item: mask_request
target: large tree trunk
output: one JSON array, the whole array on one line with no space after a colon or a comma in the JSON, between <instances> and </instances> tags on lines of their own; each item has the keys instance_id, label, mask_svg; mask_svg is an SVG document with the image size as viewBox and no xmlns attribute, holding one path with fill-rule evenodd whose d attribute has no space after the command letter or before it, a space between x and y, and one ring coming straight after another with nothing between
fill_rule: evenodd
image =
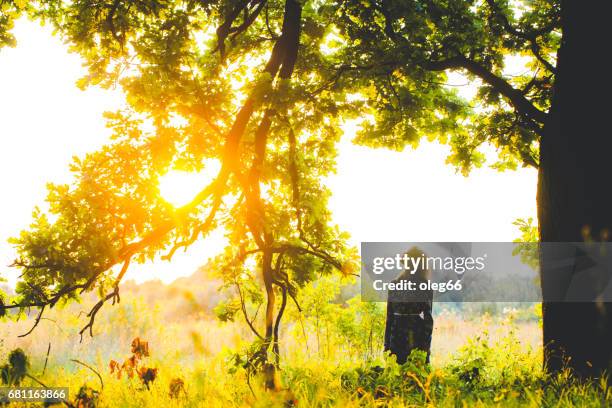
<instances>
[{"instance_id":1,"label":"large tree trunk","mask_svg":"<svg viewBox=\"0 0 612 408\"><path fill-rule=\"evenodd\" d=\"M567 0L562 2L563 41L559 52L554 95L548 121L545 126L542 138L538 190L538 214L542 242L577 242L586 239L607 241L612 227L611 149L612 133L610 125L610 72L604 60L609 58L610 2L599 2ZM566 303L545 301L543 307L545 363L549 372L558 372L565 363L581 377L598 376L602 371L612 369L611 355L612 343L612 308L610 303L597 302L583 303ZM541 257L543 291L555 286L561 290L566 283L548 267L551 261L550 253L543 249Z\"/></svg>"}]
</instances>

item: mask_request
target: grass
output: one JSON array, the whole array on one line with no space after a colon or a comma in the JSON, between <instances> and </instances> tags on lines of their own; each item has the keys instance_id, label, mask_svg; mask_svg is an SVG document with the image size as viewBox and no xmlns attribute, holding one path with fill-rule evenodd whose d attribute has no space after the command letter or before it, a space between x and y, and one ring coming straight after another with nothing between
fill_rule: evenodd
<instances>
[{"instance_id":1,"label":"grass","mask_svg":"<svg viewBox=\"0 0 612 408\"><path fill-rule=\"evenodd\" d=\"M296 402L298 407L402 407L415 406L448 407L595 407L612 406L612 393L605 381L579 382L567 370L554 379L542 373L541 336L536 315L531 310L529 318L518 318L525 311L507 310L494 317L472 313L470 318L447 312L438 312L436 317L431 367L426 367L423 356L416 354L406 365L398 366L393 358L381 354L381 324L367 326L368 321L379 320L384 306L353 302L348 305L332 305L324 313L304 317L303 321L285 325L282 335L283 349L281 376L284 389L279 392L264 392L261 377L247 380L245 370L235 364L237 353L247 347L253 337L241 320L223 323L213 317L170 313L171 306L166 299L163 305L148 302L145 298L124 296L120 305L106 309L100 314L95 326L96 336L79 341L77 333L84 321L77 319L79 304L51 313L31 335L24 338L16 337L27 330L31 320L3 323L3 334L0 346L0 361L4 361L8 352L16 347L24 349L30 358L30 373L48 386L69 386L72 401L82 386L98 391L97 407L257 407L286 406ZM147 389L137 374L130 378L124 374L119 378L109 370L110 359L122 362L131 356L130 344L135 336L149 341L150 355L139 360L138 366L157 368L157 376ZM104 388L95 373L70 359L77 359L91 365L102 377ZM180 379L183 385L171 396L171 384ZM51 349L43 375L43 369L49 344ZM361 333L371 329L372 336Z\"/></svg>"}]
</instances>

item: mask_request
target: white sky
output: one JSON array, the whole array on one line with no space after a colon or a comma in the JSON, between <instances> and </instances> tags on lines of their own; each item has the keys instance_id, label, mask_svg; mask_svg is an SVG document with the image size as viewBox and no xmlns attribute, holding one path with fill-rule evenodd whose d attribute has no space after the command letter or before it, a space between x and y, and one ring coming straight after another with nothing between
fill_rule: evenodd
<instances>
[{"instance_id":1,"label":"white sky","mask_svg":"<svg viewBox=\"0 0 612 408\"><path fill-rule=\"evenodd\" d=\"M410 150L400 153L354 146L350 142L351 127L347 127L347 134L340 146L337 174L329 178L328 183L333 192L331 206L336 222L352 235L352 242L356 245L362 241L509 241L517 237L518 233L512 222L515 218L535 216L536 171L530 168L502 174L488 168L475 170L468 178L455 174L455 170L444 163L448 147L425 142L415 151ZM65 182L69 180L68 165L73 155L81 155L104 144L109 135L102 118L102 112L118 108L123 102L120 92L95 89L81 91L73 84L84 72L78 56L67 52L67 47L57 38L52 36L50 27L41 27L35 23L19 20L14 31L18 41L18 47L0 49L0 227L0 276L14 280L15 271L7 267L14 258L14 251L6 241L28 225L33 207L44 203L46 182ZM223 240L217 236L192 246L187 253L177 253L171 264L162 261L133 268L127 277L140 281L156 278L168 282L191 273L223 247Z\"/></svg>"}]
</instances>

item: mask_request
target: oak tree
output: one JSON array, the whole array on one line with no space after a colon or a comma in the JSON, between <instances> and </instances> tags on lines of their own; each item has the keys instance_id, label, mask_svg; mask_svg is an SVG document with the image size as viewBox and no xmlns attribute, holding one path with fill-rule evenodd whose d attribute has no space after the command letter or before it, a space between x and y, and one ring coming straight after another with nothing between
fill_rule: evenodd
<instances>
[{"instance_id":1,"label":"oak tree","mask_svg":"<svg viewBox=\"0 0 612 408\"><path fill-rule=\"evenodd\" d=\"M20 257L15 263L23 272L15 298L4 301L3 310L38 306L40 313L85 291L97 290L101 299L91 310L86 328L90 330L97 312L105 302L118 300L119 284L131 262L173 253L223 226L231 242L218 264L229 285L234 285L244 306L244 296L256 297L250 286L256 279L245 260L256 259L266 298L265 330L259 331L244 307L239 308L261 345L252 360L265 365L270 349L278 355L278 327L287 301L299 286L332 269L346 270L354 255L345 245L345 236L331 225L322 178L333 170L341 120L356 114L367 117L355 141L364 145L397 149L417 146L422 136L451 145L449 161L465 174L486 161L481 146L494 145L499 155L494 167L501 170L530 165L539 169L538 202L541 241L607 240L612 222L612 195L601 180L608 172L609 143L605 106L595 97L608 94L601 54L605 51L607 4L561 0L404 0L282 1L260 0L192 1L148 0L66 1L38 2L29 15L49 21L84 59L89 72L79 85L121 86L127 95L128 109L107 115L115 136L111 144L73 163L76 183L49 187L50 214L37 212L32 227L15 240ZM597 375L611 366L612 314L609 303L544 303L544 334L547 368L559 371L565 355L578 375ZM173 208L158 195L157 179L170 169L198 170L211 166L211 159L222 163L215 179L182 208ZM460 72L477 91L473 98L462 97L449 82L449 72ZM544 287L557 278L545 272L542 277ZM549 260L544 252L540 261L544 272ZM519 72L510 72L508 66L520 67ZM7 31L0 19L0 34Z\"/></svg>"},{"instance_id":2,"label":"oak tree","mask_svg":"<svg viewBox=\"0 0 612 408\"><path fill-rule=\"evenodd\" d=\"M400 149L407 145L417 145L421 136L437 139L453 147L448 161L466 174L472 167L484 164L484 156L478 149L487 144L496 147L499 159L493 166L501 170L530 165L538 169L538 218L541 242L609 241L612 224L612 195L604 180L608 176L611 145L606 114L607 103L599 98L609 94L609 80L593 82L593 78L605 78L602 54L606 48L608 3L546 0L515 1L503 0L469 1L457 0L339 1L333 9L339 31L348 44L342 68L356 82L360 80L374 118L357 139L362 144ZM557 302L544 297L543 322L545 362L550 372L559 371L566 364L582 376L597 376L612 367L612 308L609 302ZM563 293L571 283L556 272L551 253L543 245L540 257L542 285L545 295L551 287ZM450 72L461 73L477 91L473 98L459 98L447 80Z\"/></svg>"},{"instance_id":3,"label":"oak tree","mask_svg":"<svg viewBox=\"0 0 612 408\"><path fill-rule=\"evenodd\" d=\"M242 312L257 342L246 368L273 372L279 361L279 326L288 301L294 300L298 287L336 269L349 274L355 267L355 250L346 245L346 235L333 225L326 204L330 195L322 179L335 169L336 143L340 136L340 122L355 106L324 88L334 70L321 51L327 30L313 3L295 0L169 1L43 1L30 14L53 24L74 51L82 55L89 72L78 85L120 86L126 94L127 108L105 115L113 134L111 143L71 163L75 183L49 186L49 211L35 211L32 225L13 241L19 256L13 265L22 271L13 298L3 300L2 311L38 309L33 330L47 309L95 290L99 295L80 334L92 333L96 315L105 303L119 301L119 286L131 263L159 257L169 260L177 250L184 249L222 227L230 243L214 264L228 286L235 287ZM204 185L188 204L175 208L159 196L158 179L172 168L188 171L212 170L215 163L221 163L213 181ZM265 296L263 328L248 314L246 302L260 302L258 282ZM256 260L257 268L251 268L249 260Z\"/></svg>"}]
</instances>

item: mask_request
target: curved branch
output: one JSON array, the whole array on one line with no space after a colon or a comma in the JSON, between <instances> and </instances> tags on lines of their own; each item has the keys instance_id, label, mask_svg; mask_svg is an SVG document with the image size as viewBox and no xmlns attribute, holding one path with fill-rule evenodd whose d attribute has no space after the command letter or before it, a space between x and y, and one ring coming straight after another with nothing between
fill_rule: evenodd
<instances>
[{"instance_id":1,"label":"curved branch","mask_svg":"<svg viewBox=\"0 0 612 408\"><path fill-rule=\"evenodd\" d=\"M534 38L534 40L530 42L530 49L538 61L549 71L554 74L557 72L556 67L552 65L549 61L544 58L540 51L541 51L540 47L536 40Z\"/></svg>"},{"instance_id":2,"label":"curved branch","mask_svg":"<svg viewBox=\"0 0 612 408\"><path fill-rule=\"evenodd\" d=\"M71 361L81 365L87 368L96 374L101 384L101 390L105 389L104 388L104 383L102 377L98 371L91 367L91 366L76 359L71 359Z\"/></svg>"},{"instance_id":3,"label":"curved branch","mask_svg":"<svg viewBox=\"0 0 612 408\"><path fill-rule=\"evenodd\" d=\"M167 255L162 256L162 259L170 261L177 250L181 248L186 248L195 242L200 234L200 233L204 232L204 233L212 227L214 222L215 216L222 202L222 198L221 194L215 194L215 196L212 207L209 214L204 222L199 226L195 228L190 238L186 240L180 242L173 246Z\"/></svg>"},{"instance_id":4,"label":"curved branch","mask_svg":"<svg viewBox=\"0 0 612 408\"><path fill-rule=\"evenodd\" d=\"M478 77L493 88L502 95L507 98L519 114L539 123L544 123L548 114L540 110L535 106L525 97L521 91L513 87L506 81L502 78L496 75L480 64L462 55L458 55L444 60L426 62L423 68L433 71L443 71L449 69L465 69L472 74Z\"/></svg>"},{"instance_id":5,"label":"curved branch","mask_svg":"<svg viewBox=\"0 0 612 408\"><path fill-rule=\"evenodd\" d=\"M242 11L246 9L250 0L240 0L236 5L230 12L226 17L223 23L218 27L216 31L217 37L217 47L213 51L213 53L218 50L221 56L221 60L225 58L225 41L231 30L231 28L234 22L242 12Z\"/></svg>"},{"instance_id":6,"label":"curved branch","mask_svg":"<svg viewBox=\"0 0 612 408\"><path fill-rule=\"evenodd\" d=\"M273 332L273 351L275 358L275 362L278 367L280 363L279 331L280 323L282 318L286 307L287 301L287 288L282 284L278 286L280 286L282 295L280 308L277 314Z\"/></svg>"},{"instance_id":7,"label":"curved branch","mask_svg":"<svg viewBox=\"0 0 612 408\"><path fill-rule=\"evenodd\" d=\"M241 305L241 309L244 317L247 324L251 330L259 339L263 340L263 337L256 329L253 324L254 318L253 320L249 319L248 314L246 310L246 306L245 301L239 284L237 281L233 281L237 289L239 296Z\"/></svg>"},{"instance_id":8,"label":"curved branch","mask_svg":"<svg viewBox=\"0 0 612 408\"><path fill-rule=\"evenodd\" d=\"M32 333L35 328L37 327L40 322L46 306L42 306L40 309L38 314L32 327L31 327L29 331L21 335L18 335L18 337L25 337L31 333Z\"/></svg>"},{"instance_id":9,"label":"curved branch","mask_svg":"<svg viewBox=\"0 0 612 408\"><path fill-rule=\"evenodd\" d=\"M118 34L114 23L115 15L117 11L120 4L120 0L115 0L111 6L110 4L110 9L106 17L106 22L114 39L115 39L123 51L125 44L125 33Z\"/></svg>"},{"instance_id":10,"label":"curved branch","mask_svg":"<svg viewBox=\"0 0 612 408\"><path fill-rule=\"evenodd\" d=\"M545 33L550 31L557 26L558 22L554 21L548 26L536 31L530 30L529 32L521 31L512 26L507 16L494 0L487 0L487 3L494 14L500 21L506 31L512 35L518 38L529 42L530 49L535 58L539 60L546 69L552 73L556 73L556 67L546 60L541 53L541 49L537 41L537 37Z\"/></svg>"},{"instance_id":11,"label":"curved branch","mask_svg":"<svg viewBox=\"0 0 612 408\"><path fill-rule=\"evenodd\" d=\"M257 5L253 12L249 14L247 9L243 23L239 26L231 29L232 35L229 40L232 41L240 34L249 28L256 19L263 9L263 7L267 5L267 0L257 0L253 2Z\"/></svg>"},{"instance_id":12,"label":"curved branch","mask_svg":"<svg viewBox=\"0 0 612 408\"><path fill-rule=\"evenodd\" d=\"M464 69L476 76L489 85L506 98L507 98L520 115L538 123L543 124L548 114L540 110L527 99L521 91L513 87L505 80L477 62L460 54L443 60L438 60L424 61L422 67L427 70L434 71L443 71L449 69ZM383 1L381 5L376 5L376 9L382 13L385 21L385 33L392 41L401 47L413 47L405 39L394 31L392 26L393 18L386 8L386 4ZM491 3L494 0L486 0ZM537 42L534 41L537 47Z\"/></svg>"},{"instance_id":13,"label":"curved branch","mask_svg":"<svg viewBox=\"0 0 612 408\"><path fill-rule=\"evenodd\" d=\"M266 2L265 15L265 20L267 29L270 36L274 41L280 37L271 29L269 18L269 4L270 3Z\"/></svg>"},{"instance_id":14,"label":"curved branch","mask_svg":"<svg viewBox=\"0 0 612 408\"><path fill-rule=\"evenodd\" d=\"M112 299L114 304L120 302L119 285L126 273L129 267L131 259L131 256L125 260L120 272L115 280L114 287L112 292L101 299L96 303L87 315L90 319L88 323L79 331L81 343L83 339L83 333L89 329L90 336L93 337L93 327L96 315L101 308L108 300Z\"/></svg>"},{"instance_id":15,"label":"curved branch","mask_svg":"<svg viewBox=\"0 0 612 408\"><path fill-rule=\"evenodd\" d=\"M83 334L88 330L91 337L93 337L93 327L96 315L104 304L109 300L112 299L114 300L118 298L118 287L114 287L116 288L112 292L101 299L96 303L87 315L89 317L89 321L79 332L80 338L80 342L84 341L83 340Z\"/></svg>"},{"instance_id":16,"label":"curved branch","mask_svg":"<svg viewBox=\"0 0 612 408\"><path fill-rule=\"evenodd\" d=\"M272 252L278 252L293 251L301 253L306 253L314 256L319 258L328 263L334 267L338 270L342 271L342 263L326 252L321 250L316 250L302 247L297 245L289 244L282 244L282 245L272 248Z\"/></svg>"}]
</instances>

